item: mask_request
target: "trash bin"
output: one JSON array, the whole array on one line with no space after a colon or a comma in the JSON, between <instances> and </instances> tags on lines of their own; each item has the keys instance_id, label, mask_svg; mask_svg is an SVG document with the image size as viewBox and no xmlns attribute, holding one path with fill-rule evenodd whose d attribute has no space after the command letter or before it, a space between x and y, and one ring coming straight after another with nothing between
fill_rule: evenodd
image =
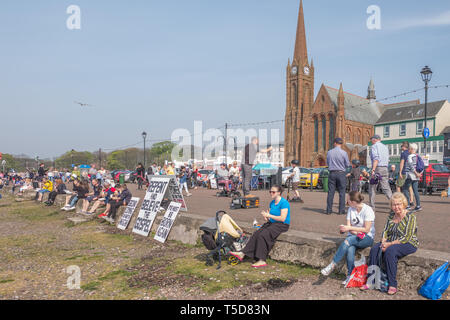
<instances>
[{"instance_id":1,"label":"trash bin","mask_svg":"<svg viewBox=\"0 0 450 320\"><path fill-rule=\"evenodd\" d=\"M323 190L324 192L328 193L328 187L329 171L327 170L323 170L322 176L322 180Z\"/></svg>"},{"instance_id":2,"label":"trash bin","mask_svg":"<svg viewBox=\"0 0 450 320\"><path fill-rule=\"evenodd\" d=\"M119 176L119 184L124 184L125 182L125 174L123 173L122 172Z\"/></svg>"}]
</instances>

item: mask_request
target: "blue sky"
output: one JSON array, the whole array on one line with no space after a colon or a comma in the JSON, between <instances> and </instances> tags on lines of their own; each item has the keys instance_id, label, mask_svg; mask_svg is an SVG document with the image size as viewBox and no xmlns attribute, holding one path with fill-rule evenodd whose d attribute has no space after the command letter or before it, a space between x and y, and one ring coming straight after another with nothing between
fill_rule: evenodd
<instances>
[{"instance_id":1,"label":"blue sky","mask_svg":"<svg viewBox=\"0 0 450 320\"><path fill-rule=\"evenodd\" d=\"M204 120L204 129L222 126L225 122L236 123L284 119L285 108L285 75L287 60L293 56L299 0L198 0L134 1L52 0L30 1L16 0L0 3L0 33L2 48L0 63L0 85L2 118L0 152L45 157L57 156L70 149L93 151L132 144L141 140L140 134L144 129L152 139L168 138L176 127L193 130L193 120ZM341 81L345 91L364 96L371 76L374 80L378 99L419 88L423 85L419 72L424 65L429 65L434 72L431 85L450 84L450 2L443 0L424 1L350 0L343 1L321 0L304 0L304 8L309 57L314 59L316 93L322 83L338 88ZM81 8L81 30L70 30L66 28L67 7L73 4ZM381 10L381 30L368 30L366 25L368 5L378 5ZM449 99L450 88L430 90L430 100ZM402 100L423 99L423 92L403 97ZM75 100L94 105L83 109L75 104Z\"/></svg>"}]
</instances>

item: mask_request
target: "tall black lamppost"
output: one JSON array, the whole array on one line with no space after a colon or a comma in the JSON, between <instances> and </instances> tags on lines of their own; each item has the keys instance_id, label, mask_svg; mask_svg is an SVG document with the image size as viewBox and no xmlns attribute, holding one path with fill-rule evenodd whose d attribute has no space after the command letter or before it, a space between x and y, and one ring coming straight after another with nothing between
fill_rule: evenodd
<instances>
[{"instance_id":1,"label":"tall black lamppost","mask_svg":"<svg viewBox=\"0 0 450 320\"><path fill-rule=\"evenodd\" d=\"M430 68L426 65L421 71L422 80L424 81L425 85L425 96L424 117L424 123L422 133L424 140L425 155L427 155L427 138L428 138L430 134L430 130L427 126L427 111L428 89L428 84L430 81L432 76L432 72ZM427 191L426 183L427 185L426 178L426 173L423 178L424 192L425 195ZM429 160L430 159L428 159L427 164Z\"/></svg>"},{"instance_id":2,"label":"tall black lamppost","mask_svg":"<svg viewBox=\"0 0 450 320\"><path fill-rule=\"evenodd\" d=\"M426 133L427 125L427 110L428 90L428 84L430 81L432 76L432 72L430 68L426 65L421 71L422 80L424 81L425 85L425 96L424 117L424 124L422 132L424 139L425 155L427 152L427 144L426 139L427 141L428 129Z\"/></svg>"},{"instance_id":3,"label":"tall black lamppost","mask_svg":"<svg viewBox=\"0 0 450 320\"><path fill-rule=\"evenodd\" d=\"M145 145L147 134L145 131L141 133L143 134L142 135L144 142L144 162L143 164L145 169L146 167L146 150Z\"/></svg>"}]
</instances>

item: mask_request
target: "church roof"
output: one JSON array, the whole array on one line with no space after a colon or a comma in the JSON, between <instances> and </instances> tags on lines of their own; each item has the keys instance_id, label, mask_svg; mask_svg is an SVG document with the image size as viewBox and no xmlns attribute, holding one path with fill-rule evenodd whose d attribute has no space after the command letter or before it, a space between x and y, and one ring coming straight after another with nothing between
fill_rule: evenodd
<instances>
[{"instance_id":1,"label":"church roof","mask_svg":"<svg viewBox=\"0 0 450 320\"><path fill-rule=\"evenodd\" d=\"M376 102L372 102L367 99L344 91L344 102L345 118L348 120L354 121L367 124L374 125L381 116L381 109L383 104ZM336 110L338 105L338 94L339 90L328 86L325 86L329 96L334 105Z\"/></svg>"},{"instance_id":2,"label":"church roof","mask_svg":"<svg viewBox=\"0 0 450 320\"><path fill-rule=\"evenodd\" d=\"M424 119L424 104L412 104L414 105L387 108L383 114L377 122L377 124L381 124L395 122L404 121L409 120ZM447 100L440 100L442 101L430 102L427 105L427 117L433 117L437 115Z\"/></svg>"}]
</instances>

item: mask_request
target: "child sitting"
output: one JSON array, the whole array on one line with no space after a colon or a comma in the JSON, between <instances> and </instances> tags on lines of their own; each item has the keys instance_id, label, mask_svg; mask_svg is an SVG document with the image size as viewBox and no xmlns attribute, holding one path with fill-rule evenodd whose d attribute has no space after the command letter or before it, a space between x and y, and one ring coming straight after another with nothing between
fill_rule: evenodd
<instances>
[{"instance_id":1,"label":"child sitting","mask_svg":"<svg viewBox=\"0 0 450 320\"><path fill-rule=\"evenodd\" d=\"M41 202L43 198L44 193L49 193L53 191L53 184L48 178L44 177L42 181L42 189L37 192L36 195L35 200L38 200L36 201Z\"/></svg>"}]
</instances>

